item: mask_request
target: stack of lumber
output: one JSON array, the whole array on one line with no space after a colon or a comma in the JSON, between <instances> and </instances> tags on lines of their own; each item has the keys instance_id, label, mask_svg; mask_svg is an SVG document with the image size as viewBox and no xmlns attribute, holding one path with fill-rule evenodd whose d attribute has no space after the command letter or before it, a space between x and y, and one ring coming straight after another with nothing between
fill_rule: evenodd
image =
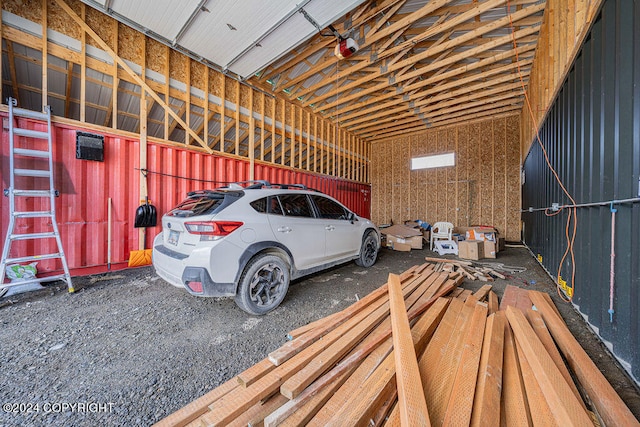
<instances>
[{"instance_id":1,"label":"stack of lumber","mask_svg":"<svg viewBox=\"0 0 640 427\"><path fill-rule=\"evenodd\" d=\"M442 271L461 274L465 279L474 280L478 280L486 282L495 280L495 278L506 279L505 275L492 268L479 266L475 266L472 262L442 258L425 257L427 262L434 264L434 270L437 272Z\"/></svg>"},{"instance_id":2,"label":"stack of lumber","mask_svg":"<svg viewBox=\"0 0 640 427\"><path fill-rule=\"evenodd\" d=\"M510 305L501 310L489 284L474 293L458 288L463 279L460 275L434 271L433 263L410 268L400 276L390 275L387 283L347 309L290 332L288 342L257 364L159 422L157 426L262 425L390 425L594 425L595 418L578 390L584 388L605 425L639 425L634 417L568 331L547 295L533 292L527 294L539 311L521 310ZM574 384L569 367L582 385Z\"/></svg>"}]
</instances>

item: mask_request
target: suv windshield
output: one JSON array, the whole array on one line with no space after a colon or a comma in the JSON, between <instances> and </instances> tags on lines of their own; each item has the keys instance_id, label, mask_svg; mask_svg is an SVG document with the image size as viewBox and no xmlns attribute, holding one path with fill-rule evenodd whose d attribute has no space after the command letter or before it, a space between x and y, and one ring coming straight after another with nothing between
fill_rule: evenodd
<instances>
[{"instance_id":1,"label":"suv windshield","mask_svg":"<svg viewBox=\"0 0 640 427\"><path fill-rule=\"evenodd\" d=\"M245 194L241 191L217 191L206 190L189 193L187 198L166 214L169 216L182 217L190 217L194 216L214 214L219 212L229 205L236 201Z\"/></svg>"}]
</instances>

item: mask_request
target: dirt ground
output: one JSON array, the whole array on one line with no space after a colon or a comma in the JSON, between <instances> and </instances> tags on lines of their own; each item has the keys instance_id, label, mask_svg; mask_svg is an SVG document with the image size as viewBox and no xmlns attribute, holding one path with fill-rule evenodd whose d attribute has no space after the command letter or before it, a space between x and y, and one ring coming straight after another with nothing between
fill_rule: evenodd
<instances>
[{"instance_id":1,"label":"dirt ground","mask_svg":"<svg viewBox=\"0 0 640 427\"><path fill-rule=\"evenodd\" d=\"M406 253L382 249L377 263L368 270L351 263L293 282L284 303L268 316L252 317L238 309L232 299L197 298L158 279L151 267L117 271L106 274L73 278L77 293L69 294L59 282L40 290L0 299L0 371L3 380L0 389L0 426L25 425L151 425L262 359L285 342L287 331L345 308L357 300L385 283L389 273L399 273L424 262L425 256L438 256L427 249ZM507 284L549 292L571 330L638 419L640 419L640 390L572 306L560 301L555 292L552 281L525 248L509 247L495 261L506 265L525 267L526 271L514 274L510 280L497 280L491 284L500 298ZM475 290L484 283L465 281L464 287Z\"/></svg>"}]
</instances>

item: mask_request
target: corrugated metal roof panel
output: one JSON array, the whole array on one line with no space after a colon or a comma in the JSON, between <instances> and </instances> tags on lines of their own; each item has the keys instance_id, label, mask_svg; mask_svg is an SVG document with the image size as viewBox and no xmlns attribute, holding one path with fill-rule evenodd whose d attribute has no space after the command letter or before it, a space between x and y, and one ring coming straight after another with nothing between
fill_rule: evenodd
<instances>
[{"instance_id":1,"label":"corrugated metal roof panel","mask_svg":"<svg viewBox=\"0 0 640 427\"><path fill-rule=\"evenodd\" d=\"M161 35L169 40L174 40L180 30L187 22L194 11L198 8L199 0L139 0L135 1L125 0L113 0L110 5L111 10L127 18L156 33Z\"/></svg>"}]
</instances>

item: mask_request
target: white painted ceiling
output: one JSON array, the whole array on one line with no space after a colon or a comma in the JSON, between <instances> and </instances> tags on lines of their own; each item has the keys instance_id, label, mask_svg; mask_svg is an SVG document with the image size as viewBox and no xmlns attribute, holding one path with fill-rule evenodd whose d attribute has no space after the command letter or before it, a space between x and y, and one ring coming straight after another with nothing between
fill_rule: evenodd
<instances>
[{"instance_id":1,"label":"white painted ceiling","mask_svg":"<svg viewBox=\"0 0 640 427\"><path fill-rule=\"evenodd\" d=\"M318 33L318 29L304 16L305 12L322 30L365 0L146 0L82 0L87 4L104 12L164 42L181 48L216 65L222 70L229 71L245 79L250 77L313 36Z\"/></svg>"}]
</instances>

